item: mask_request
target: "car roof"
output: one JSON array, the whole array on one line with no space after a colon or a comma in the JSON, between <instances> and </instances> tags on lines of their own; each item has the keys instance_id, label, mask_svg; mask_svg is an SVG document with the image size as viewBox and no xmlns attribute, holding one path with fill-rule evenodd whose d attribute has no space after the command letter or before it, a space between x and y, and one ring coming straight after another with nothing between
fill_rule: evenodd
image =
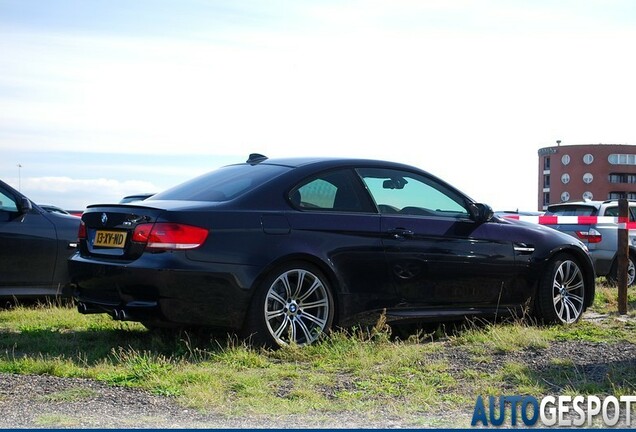
<instances>
[{"instance_id":1,"label":"car roof","mask_svg":"<svg viewBox=\"0 0 636 432\"><path fill-rule=\"evenodd\" d=\"M424 171L417 167L397 162L383 160L362 158L332 157L322 157L318 156L312 157L267 158L266 156L260 155L255 156L253 153L246 162L232 165L252 164L274 165L286 166L291 168L295 168L312 165L318 167L321 165L332 167L357 166L377 166L390 167L402 169Z\"/></svg>"},{"instance_id":2,"label":"car roof","mask_svg":"<svg viewBox=\"0 0 636 432\"><path fill-rule=\"evenodd\" d=\"M604 204L618 204L618 200L614 200L598 201L599 200L594 201L590 200L582 201L567 202L552 204L549 205L548 208L554 207L569 206L588 206L592 207L599 208ZM631 206L636 206L636 200L628 200L628 204Z\"/></svg>"},{"instance_id":3,"label":"car roof","mask_svg":"<svg viewBox=\"0 0 636 432\"><path fill-rule=\"evenodd\" d=\"M585 206L600 208L603 202L601 201L578 201L574 202L566 202L554 204L550 204L547 208L557 207L578 206L578 207Z\"/></svg>"}]
</instances>

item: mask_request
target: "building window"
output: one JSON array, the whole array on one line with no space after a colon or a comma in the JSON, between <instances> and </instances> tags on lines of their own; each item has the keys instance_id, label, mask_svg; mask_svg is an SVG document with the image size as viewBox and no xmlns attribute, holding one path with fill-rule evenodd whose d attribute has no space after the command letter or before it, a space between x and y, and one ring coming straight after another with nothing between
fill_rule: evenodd
<instances>
[{"instance_id":1,"label":"building window","mask_svg":"<svg viewBox=\"0 0 636 432\"><path fill-rule=\"evenodd\" d=\"M543 204L544 206L548 206L550 203L550 196L549 192L544 192L543 195Z\"/></svg>"},{"instance_id":2,"label":"building window","mask_svg":"<svg viewBox=\"0 0 636 432\"><path fill-rule=\"evenodd\" d=\"M591 200L593 199L593 195L592 192L588 191L587 191L582 194L582 198L585 200Z\"/></svg>"},{"instance_id":3,"label":"building window","mask_svg":"<svg viewBox=\"0 0 636 432\"><path fill-rule=\"evenodd\" d=\"M561 201L563 202L567 202L570 198L570 194L567 192L563 192L561 195Z\"/></svg>"},{"instance_id":4,"label":"building window","mask_svg":"<svg viewBox=\"0 0 636 432\"><path fill-rule=\"evenodd\" d=\"M585 154L583 158L584 163L588 165L593 163L594 159L593 155L591 154Z\"/></svg>"},{"instance_id":5,"label":"building window","mask_svg":"<svg viewBox=\"0 0 636 432\"><path fill-rule=\"evenodd\" d=\"M625 198L631 200L636 200L636 192L625 192L613 191L615 192L610 192L608 195L608 199L615 200L621 199Z\"/></svg>"},{"instance_id":6,"label":"building window","mask_svg":"<svg viewBox=\"0 0 636 432\"><path fill-rule=\"evenodd\" d=\"M636 182L636 174L614 173L613 173L609 175L609 182L612 183L626 183L635 184Z\"/></svg>"},{"instance_id":7,"label":"building window","mask_svg":"<svg viewBox=\"0 0 636 432\"><path fill-rule=\"evenodd\" d=\"M584 183L588 184L592 183L593 179L593 175L590 173L586 173L583 175L583 179Z\"/></svg>"},{"instance_id":8,"label":"building window","mask_svg":"<svg viewBox=\"0 0 636 432\"><path fill-rule=\"evenodd\" d=\"M550 186L550 175L548 174L549 175L544 175L544 188L549 188Z\"/></svg>"},{"instance_id":9,"label":"building window","mask_svg":"<svg viewBox=\"0 0 636 432\"><path fill-rule=\"evenodd\" d=\"M569 164L570 162L570 156L566 154L562 156L561 160L563 165L565 166Z\"/></svg>"},{"instance_id":10,"label":"building window","mask_svg":"<svg viewBox=\"0 0 636 432\"><path fill-rule=\"evenodd\" d=\"M544 170L550 170L550 157L544 157Z\"/></svg>"},{"instance_id":11,"label":"building window","mask_svg":"<svg viewBox=\"0 0 636 432\"><path fill-rule=\"evenodd\" d=\"M610 154L608 157L608 163L615 165L636 165L636 154Z\"/></svg>"},{"instance_id":12,"label":"building window","mask_svg":"<svg viewBox=\"0 0 636 432\"><path fill-rule=\"evenodd\" d=\"M570 178L569 174L565 173L563 175L562 173L561 180L563 184L565 184L569 183L570 179Z\"/></svg>"}]
</instances>

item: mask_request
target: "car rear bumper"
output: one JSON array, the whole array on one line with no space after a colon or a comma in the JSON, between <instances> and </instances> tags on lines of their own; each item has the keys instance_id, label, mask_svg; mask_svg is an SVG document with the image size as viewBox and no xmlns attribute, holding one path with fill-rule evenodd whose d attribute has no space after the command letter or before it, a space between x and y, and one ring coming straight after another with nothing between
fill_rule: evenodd
<instances>
[{"instance_id":1,"label":"car rear bumper","mask_svg":"<svg viewBox=\"0 0 636 432\"><path fill-rule=\"evenodd\" d=\"M189 264L188 268L170 268L159 265L155 268L137 267L129 263L95 262L76 255L69 260L69 266L73 296L78 303L78 310L83 313L107 313L116 319L136 321L158 321L182 325L210 326L234 328L241 328L251 299L250 284L243 284L235 275L245 273L242 268L230 265L220 265L210 270L210 265L197 267Z\"/></svg>"}]
</instances>

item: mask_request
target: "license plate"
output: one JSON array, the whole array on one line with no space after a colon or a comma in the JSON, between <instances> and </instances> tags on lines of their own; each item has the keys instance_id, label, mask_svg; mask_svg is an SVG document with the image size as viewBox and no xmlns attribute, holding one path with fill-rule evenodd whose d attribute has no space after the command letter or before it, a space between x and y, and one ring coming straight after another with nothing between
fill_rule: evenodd
<instances>
[{"instance_id":1,"label":"license plate","mask_svg":"<svg viewBox=\"0 0 636 432\"><path fill-rule=\"evenodd\" d=\"M95 246L117 248L123 248L125 244L127 233L122 231L112 231L98 230L96 233L93 245Z\"/></svg>"}]
</instances>

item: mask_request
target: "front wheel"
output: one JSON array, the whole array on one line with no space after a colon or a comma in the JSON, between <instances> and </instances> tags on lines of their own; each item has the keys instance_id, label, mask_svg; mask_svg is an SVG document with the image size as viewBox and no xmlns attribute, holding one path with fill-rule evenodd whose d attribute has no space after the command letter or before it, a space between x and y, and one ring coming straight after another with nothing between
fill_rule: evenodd
<instances>
[{"instance_id":1,"label":"front wheel","mask_svg":"<svg viewBox=\"0 0 636 432\"><path fill-rule=\"evenodd\" d=\"M316 341L322 333L329 331L333 322L334 310L334 301L328 281L319 269L312 265L303 263L296 263L281 268L268 276L259 287L254 297L247 322L247 332L252 341L269 346L282 346L290 344L307 345Z\"/></svg>"},{"instance_id":2,"label":"front wheel","mask_svg":"<svg viewBox=\"0 0 636 432\"><path fill-rule=\"evenodd\" d=\"M549 323L573 323L579 320L584 310L585 298L585 279L578 262L568 255L562 254L552 259L546 268L546 272L542 277L539 284L537 296L538 317Z\"/></svg>"}]
</instances>

